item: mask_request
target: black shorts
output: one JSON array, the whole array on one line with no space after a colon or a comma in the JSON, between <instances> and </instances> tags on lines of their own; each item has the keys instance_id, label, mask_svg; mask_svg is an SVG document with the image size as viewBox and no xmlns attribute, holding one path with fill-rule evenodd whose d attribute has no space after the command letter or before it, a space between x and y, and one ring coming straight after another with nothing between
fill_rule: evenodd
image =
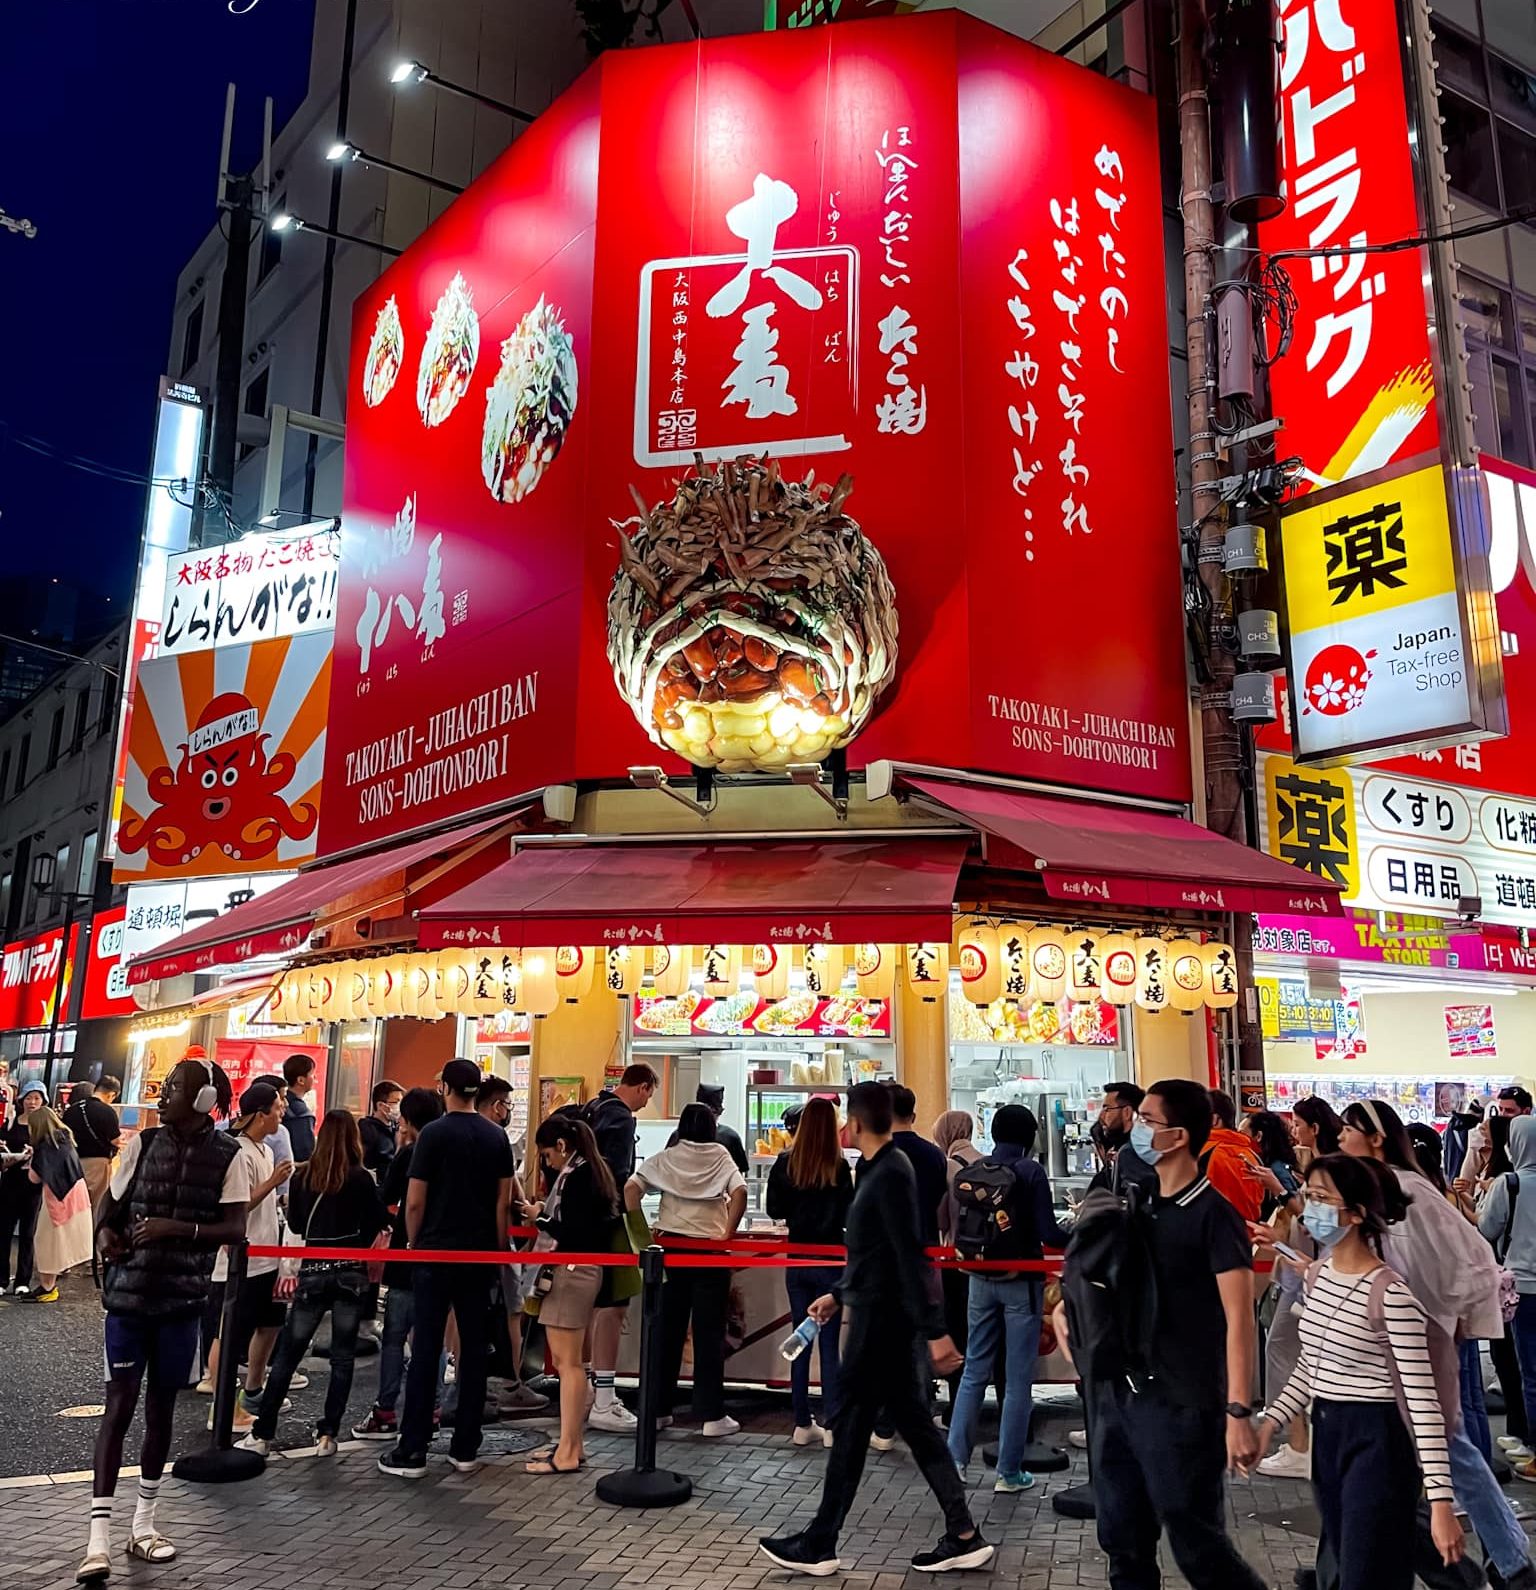
<instances>
[{"instance_id":1,"label":"black shorts","mask_svg":"<svg viewBox=\"0 0 1536 1590\"><path fill-rule=\"evenodd\" d=\"M286 1304L276 1300L274 1294L278 1274L275 1270L247 1278L241 1286L235 1326L235 1343L242 1361L246 1356L253 1333L262 1328L276 1329L283 1325L286 1315ZM205 1320L205 1336L209 1345L221 1330L226 1283L215 1282L211 1289Z\"/></svg>"}]
</instances>

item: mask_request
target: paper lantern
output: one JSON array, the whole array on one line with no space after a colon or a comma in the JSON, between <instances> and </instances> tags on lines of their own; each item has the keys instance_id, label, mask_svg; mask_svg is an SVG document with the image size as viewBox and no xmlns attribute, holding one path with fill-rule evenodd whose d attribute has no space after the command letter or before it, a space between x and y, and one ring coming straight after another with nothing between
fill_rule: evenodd
<instances>
[{"instance_id":1,"label":"paper lantern","mask_svg":"<svg viewBox=\"0 0 1536 1590\"><path fill-rule=\"evenodd\" d=\"M616 945L604 948L604 985L611 991L622 996L632 996L639 991L644 975L644 951L640 946Z\"/></svg>"},{"instance_id":2,"label":"paper lantern","mask_svg":"<svg viewBox=\"0 0 1536 1590\"><path fill-rule=\"evenodd\" d=\"M688 991L692 968L693 952L690 946L656 945L651 952L651 982L654 993L660 997L673 998L681 996Z\"/></svg>"},{"instance_id":3,"label":"paper lantern","mask_svg":"<svg viewBox=\"0 0 1536 1590\"><path fill-rule=\"evenodd\" d=\"M998 932L1001 987L1001 997L1022 1000L1028 996L1029 984L1028 936L1031 924L1015 921L1003 923Z\"/></svg>"},{"instance_id":4,"label":"paper lantern","mask_svg":"<svg viewBox=\"0 0 1536 1590\"><path fill-rule=\"evenodd\" d=\"M1178 938L1167 946L1169 1001L1174 1009L1187 1013L1203 1008L1206 980L1201 947L1190 938Z\"/></svg>"},{"instance_id":5,"label":"paper lantern","mask_svg":"<svg viewBox=\"0 0 1536 1590\"><path fill-rule=\"evenodd\" d=\"M1097 1001L1101 997L1103 984L1102 959L1099 936L1093 932L1079 929L1068 935L1068 995L1072 1000L1085 1003Z\"/></svg>"},{"instance_id":6,"label":"paper lantern","mask_svg":"<svg viewBox=\"0 0 1536 1590\"><path fill-rule=\"evenodd\" d=\"M493 1016L502 1009L501 960L499 952L484 950L475 953L468 962L469 987L467 992L468 1014Z\"/></svg>"},{"instance_id":7,"label":"paper lantern","mask_svg":"<svg viewBox=\"0 0 1536 1590\"><path fill-rule=\"evenodd\" d=\"M910 988L928 1002L932 1002L947 990L949 954L949 944L941 942L908 943L905 947L907 979Z\"/></svg>"},{"instance_id":8,"label":"paper lantern","mask_svg":"<svg viewBox=\"0 0 1536 1590\"><path fill-rule=\"evenodd\" d=\"M1168 944L1159 937L1143 936L1135 940L1135 952L1137 971L1135 1002L1142 1009L1152 1013L1160 1012L1168 1007L1171 999L1168 966Z\"/></svg>"},{"instance_id":9,"label":"paper lantern","mask_svg":"<svg viewBox=\"0 0 1536 1590\"><path fill-rule=\"evenodd\" d=\"M752 952L754 983L759 997L774 1001L784 998L788 991L788 977L791 952L789 946L781 947L770 944L756 944Z\"/></svg>"},{"instance_id":10,"label":"paper lantern","mask_svg":"<svg viewBox=\"0 0 1536 1590\"><path fill-rule=\"evenodd\" d=\"M963 994L972 1004L988 1006L1002 994L1002 973L998 935L991 925L983 921L973 921L961 929L957 942L957 956Z\"/></svg>"},{"instance_id":11,"label":"paper lantern","mask_svg":"<svg viewBox=\"0 0 1536 1590\"><path fill-rule=\"evenodd\" d=\"M368 980L363 963L354 960L346 963L338 979L344 986L343 991L338 997L338 1006L347 1012L341 1019L358 1021L368 1019Z\"/></svg>"},{"instance_id":12,"label":"paper lantern","mask_svg":"<svg viewBox=\"0 0 1536 1590\"><path fill-rule=\"evenodd\" d=\"M803 951L803 966L807 992L816 998L830 999L836 997L841 987L846 966L846 955L843 946L808 944Z\"/></svg>"},{"instance_id":13,"label":"paper lantern","mask_svg":"<svg viewBox=\"0 0 1536 1590\"><path fill-rule=\"evenodd\" d=\"M853 959L857 992L860 998L889 999L893 993L896 957L894 945L875 943L861 943L854 947Z\"/></svg>"},{"instance_id":14,"label":"paper lantern","mask_svg":"<svg viewBox=\"0 0 1536 1590\"><path fill-rule=\"evenodd\" d=\"M394 970L399 982L400 1015L415 1018L419 1013L422 986L419 974L419 957L411 954L399 958L394 964Z\"/></svg>"},{"instance_id":15,"label":"paper lantern","mask_svg":"<svg viewBox=\"0 0 1536 1590\"><path fill-rule=\"evenodd\" d=\"M470 998L471 974L471 958L459 950L444 950L436 956L433 964L434 998L440 1012L445 1015L461 1014L471 1015L475 1014Z\"/></svg>"},{"instance_id":16,"label":"paper lantern","mask_svg":"<svg viewBox=\"0 0 1536 1590\"><path fill-rule=\"evenodd\" d=\"M741 958L740 946L715 944L701 946L700 961L705 993L714 997L728 997L738 992Z\"/></svg>"},{"instance_id":17,"label":"paper lantern","mask_svg":"<svg viewBox=\"0 0 1536 1590\"><path fill-rule=\"evenodd\" d=\"M1136 941L1129 935L1122 933L1111 933L1101 937L1098 946L1101 968L1102 990L1101 997L1109 1004L1122 1007L1130 1006L1135 1001L1137 978Z\"/></svg>"},{"instance_id":18,"label":"paper lantern","mask_svg":"<svg viewBox=\"0 0 1536 1590\"><path fill-rule=\"evenodd\" d=\"M504 1012L510 1012L521 1008L520 1002L522 967L520 949L504 949L497 952L496 963L497 981L500 1001L498 1009Z\"/></svg>"},{"instance_id":19,"label":"paper lantern","mask_svg":"<svg viewBox=\"0 0 1536 1590\"><path fill-rule=\"evenodd\" d=\"M1069 958L1066 934L1057 926L1040 925L1031 929L1028 936L1029 976L1028 999L1050 1003L1058 1002L1065 995L1069 968Z\"/></svg>"},{"instance_id":20,"label":"paper lantern","mask_svg":"<svg viewBox=\"0 0 1536 1590\"><path fill-rule=\"evenodd\" d=\"M576 1003L590 991L594 969L593 950L584 946L567 945L558 947L555 952L555 970L559 997L571 1003Z\"/></svg>"},{"instance_id":21,"label":"paper lantern","mask_svg":"<svg viewBox=\"0 0 1536 1590\"><path fill-rule=\"evenodd\" d=\"M536 1017L546 1016L556 1008L561 997L557 967L557 949L552 946L523 949L521 956L520 994L517 1007Z\"/></svg>"},{"instance_id":22,"label":"paper lantern","mask_svg":"<svg viewBox=\"0 0 1536 1590\"><path fill-rule=\"evenodd\" d=\"M420 1020L435 1021L445 1014L439 999L440 983L437 974L437 955L422 955L414 958L413 977L415 984L415 1013Z\"/></svg>"},{"instance_id":23,"label":"paper lantern","mask_svg":"<svg viewBox=\"0 0 1536 1590\"><path fill-rule=\"evenodd\" d=\"M1227 1009L1233 1007L1238 1000L1239 986L1236 956L1232 946L1226 942L1213 941L1204 946L1201 953L1205 974L1205 1003L1212 1009Z\"/></svg>"},{"instance_id":24,"label":"paper lantern","mask_svg":"<svg viewBox=\"0 0 1536 1590\"><path fill-rule=\"evenodd\" d=\"M302 1021L300 983L297 977L291 976L280 980L267 1008L266 1018L274 1024L297 1024Z\"/></svg>"}]
</instances>

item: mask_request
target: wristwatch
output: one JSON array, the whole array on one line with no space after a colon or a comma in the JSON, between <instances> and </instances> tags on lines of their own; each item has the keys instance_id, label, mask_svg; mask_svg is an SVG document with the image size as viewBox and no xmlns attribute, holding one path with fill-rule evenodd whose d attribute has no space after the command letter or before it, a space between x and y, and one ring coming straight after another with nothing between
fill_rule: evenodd
<instances>
[{"instance_id":1,"label":"wristwatch","mask_svg":"<svg viewBox=\"0 0 1536 1590\"><path fill-rule=\"evenodd\" d=\"M1225 1412L1227 1416L1235 1419L1248 1420L1253 1416L1253 1411L1250 1406L1234 1401L1225 1405Z\"/></svg>"}]
</instances>

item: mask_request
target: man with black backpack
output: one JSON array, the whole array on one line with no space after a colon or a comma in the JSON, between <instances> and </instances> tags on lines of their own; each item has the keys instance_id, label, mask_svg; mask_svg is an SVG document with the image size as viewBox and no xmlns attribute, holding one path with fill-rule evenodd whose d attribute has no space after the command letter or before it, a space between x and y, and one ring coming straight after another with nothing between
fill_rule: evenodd
<instances>
[{"instance_id":1,"label":"man with black backpack","mask_svg":"<svg viewBox=\"0 0 1536 1590\"><path fill-rule=\"evenodd\" d=\"M981 1404L1000 1349L1006 1366L995 1491L1004 1495L1029 1489L1035 1480L1022 1466L1032 1410L1032 1381L1042 1322L1044 1275L1040 1271L977 1271L969 1274L967 1355L950 1425L949 1452L963 1473L970 1459ZM1044 1242L1065 1248L1072 1235L1055 1220L1049 1182L1043 1167L1031 1157L1038 1131L1037 1119L1027 1107L1011 1103L998 1109L990 1122L994 1151L959 1168L953 1182L954 1244L961 1257L986 1261L1040 1261Z\"/></svg>"},{"instance_id":2,"label":"man with black backpack","mask_svg":"<svg viewBox=\"0 0 1536 1590\"><path fill-rule=\"evenodd\" d=\"M1090 1193L1079 1211L1063 1279L1068 1346L1084 1386L1099 1543L1108 1556L1111 1590L1158 1590L1163 1581L1158 1562L1158 1535L1166 1529L1175 1560L1194 1590L1264 1590L1227 1535L1223 1515L1223 1471L1228 1465L1246 1473L1257 1453L1250 1406L1239 1398L1253 1384L1254 1354L1251 1247L1241 1220L1196 1165L1213 1125L1212 1105L1205 1088L1190 1080L1155 1082L1142 1101L1129 1139L1138 1156L1156 1167L1159 1190L1145 1205L1135 1189L1123 1198L1104 1189Z\"/></svg>"}]
</instances>

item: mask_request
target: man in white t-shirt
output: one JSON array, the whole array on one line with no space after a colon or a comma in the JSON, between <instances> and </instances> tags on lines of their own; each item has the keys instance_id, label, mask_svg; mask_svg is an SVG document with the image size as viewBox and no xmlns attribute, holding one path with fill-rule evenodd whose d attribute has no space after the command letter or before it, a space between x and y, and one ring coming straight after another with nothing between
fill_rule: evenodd
<instances>
[{"instance_id":1,"label":"man in white t-shirt","mask_svg":"<svg viewBox=\"0 0 1536 1590\"><path fill-rule=\"evenodd\" d=\"M237 1115L228 1127L250 1179L251 1190L247 1216L247 1240L252 1247L276 1247L280 1240L277 1193L293 1173L292 1159L276 1166L269 1140L282 1129L283 1102L277 1088L263 1080L251 1084L240 1096ZM251 1257L240 1293L233 1345L247 1366L244 1390L234 1412L234 1429L248 1429L254 1421L271 1353L285 1317L285 1306L273 1295L280 1265L276 1258ZM215 1386L222 1343L219 1337L228 1271L228 1248L221 1248L215 1261L208 1307L204 1317L204 1338L212 1342L206 1374L198 1389L211 1395Z\"/></svg>"}]
</instances>

